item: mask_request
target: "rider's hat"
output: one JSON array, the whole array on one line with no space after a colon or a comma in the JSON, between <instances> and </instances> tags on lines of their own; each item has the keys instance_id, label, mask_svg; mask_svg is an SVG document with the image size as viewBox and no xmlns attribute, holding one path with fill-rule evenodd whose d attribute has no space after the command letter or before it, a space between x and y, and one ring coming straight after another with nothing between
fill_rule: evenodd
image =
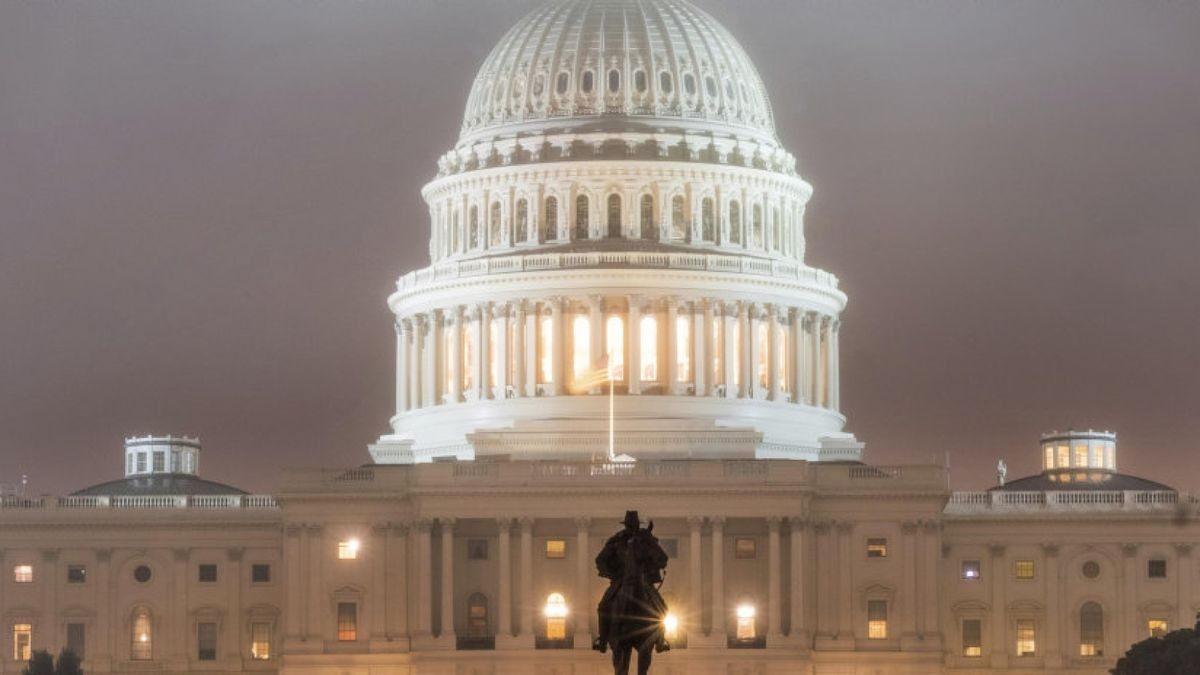
<instances>
[{"instance_id":1,"label":"rider's hat","mask_svg":"<svg viewBox=\"0 0 1200 675\"><path fill-rule=\"evenodd\" d=\"M627 510L623 523L628 527L636 529L640 526L640 521L638 513L636 510Z\"/></svg>"}]
</instances>

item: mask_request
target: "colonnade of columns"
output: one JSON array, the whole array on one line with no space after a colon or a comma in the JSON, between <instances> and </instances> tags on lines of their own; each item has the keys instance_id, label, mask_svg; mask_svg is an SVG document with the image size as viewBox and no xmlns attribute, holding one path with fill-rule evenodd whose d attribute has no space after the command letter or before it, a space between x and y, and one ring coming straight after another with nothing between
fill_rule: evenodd
<instances>
[{"instance_id":1,"label":"colonnade of columns","mask_svg":"<svg viewBox=\"0 0 1200 675\"><path fill-rule=\"evenodd\" d=\"M594 295L581 298L556 297L508 302L482 302L445 308L408 316L397 322L397 412L467 401L561 395L571 393L571 385L607 357L615 369L616 388L623 393L707 396L784 401L837 410L840 406L838 340L840 321L832 316L801 308L762 303L632 295L617 297Z\"/></svg>"}]
</instances>

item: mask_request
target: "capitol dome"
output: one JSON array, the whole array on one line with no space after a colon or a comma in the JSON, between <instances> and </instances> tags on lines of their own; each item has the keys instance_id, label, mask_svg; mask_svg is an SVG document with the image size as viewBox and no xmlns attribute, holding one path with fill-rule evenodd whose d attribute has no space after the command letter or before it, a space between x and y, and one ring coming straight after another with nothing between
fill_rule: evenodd
<instances>
[{"instance_id":1,"label":"capitol dome","mask_svg":"<svg viewBox=\"0 0 1200 675\"><path fill-rule=\"evenodd\" d=\"M402 276L389 300L397 331L396 408L391 431L370 448L376 463L486 458L581 459L620 455L642 458L775 458L855 461L862 453L839 410L839 316L847 301L833 275L805 264L804 216L813 189L795 172L795 159L778 143L765 87L741 46L716 20L683 0L561 0L534 11L505 34L480 68L467 101L462 133L422 192L430 216L429 266ZM609 435L610 392L616 421ZM613 384L594 379L603 367Z\"/></svg>"}]
</instances>

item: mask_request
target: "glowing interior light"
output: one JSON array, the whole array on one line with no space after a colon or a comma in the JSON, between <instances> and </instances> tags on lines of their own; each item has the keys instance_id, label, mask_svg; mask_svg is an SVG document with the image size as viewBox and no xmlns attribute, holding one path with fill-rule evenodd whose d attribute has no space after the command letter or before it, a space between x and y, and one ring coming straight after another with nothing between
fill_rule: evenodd
<instances>
[{"instance_id":1,"label":"glowing interior light","mask_svg":"<svg viewBox=\"0 0 1200 675\"><path fill-rule=\"evenodd\" d=\"M563 595L559 593L552 593L547 599L544 609L544 613L547 618L556 619L562 619L568 617L568 609Z\"/></svg>"},{"instance_id":2,"label":"glowing interior light","mask_svg":"<svg viewBox=\"0 0 1200 675\"><path fill-rule=\"evenodd\" d=\"M740 619L751 619L756 617L756 609L754 605L746 604L741 604L736 609L736 616Z\"/></svg>"},{"instance_id":3,"label":"glowing interior light","mask_svg":"<svg viewBox=\"0 0 1200 675\"><path fill-rule=\"evenodd\" d=\"M668 638L672 638L676 636L679 626L679 621L677 616L673 613L669 613L664 617L663 622L664 632Z\"/></svg>"}]
</instances>

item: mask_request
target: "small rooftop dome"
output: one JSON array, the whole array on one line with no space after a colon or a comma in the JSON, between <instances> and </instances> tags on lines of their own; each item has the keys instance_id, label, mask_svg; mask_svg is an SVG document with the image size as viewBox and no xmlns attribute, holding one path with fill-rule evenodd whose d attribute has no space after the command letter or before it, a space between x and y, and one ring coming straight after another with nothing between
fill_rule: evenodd
<instances>
[{"instance_id":1,"label":"small rooftop dome","mask_svg":"<svg viewBox=\"0 0 1200 675\"><path fill-rule=\"evenodd\" d=\"M161 495L243 495L245 491L223 484L199 478L198 474L201 445L198 438L168 436L131 437L125 440L124 453L125 478L95 485L73 493L77 495L100 496Z\"/></svg>"},{"instance_id":2,"label":"small rooftop dome","mask_svg":"<svg viewBox=\"0 0 1200 675\"><path fill-rule=\"evenodd\" d=\"M1116 469L1116 434L1108 431L1081 431L1069 430L1065 433L1055 432L1043 435L1041 441L1043 473L1007 482L994 489L1008 491L1055 491L1078 490L1128 491L1175 491L1170 487L1154 481L1118 473Z\"/></svg>"}]
</instances>

